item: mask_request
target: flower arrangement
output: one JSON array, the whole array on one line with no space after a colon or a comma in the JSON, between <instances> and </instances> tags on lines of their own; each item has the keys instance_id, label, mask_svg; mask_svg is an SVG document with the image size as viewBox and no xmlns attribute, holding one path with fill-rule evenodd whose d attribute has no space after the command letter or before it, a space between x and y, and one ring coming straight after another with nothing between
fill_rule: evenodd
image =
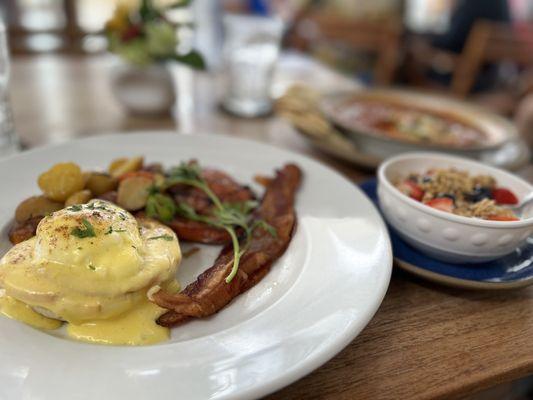
<instances>
[{"instance_id":1,"label":"flower arrangement","mask_svg":"<svg viewBox=\"0 0 533 400\"><path fill-rule=\"evenodd\" d=\"M111 19L106 23L105 30L108 41L108 47L111 52L116 54L129 63L138 66L146 66L156 62L162 62L170 60L174 60L197 69L203 69L205 65L202 57L195 49L183 55L177 52L178 39L176 33L176 26L165 18L164 10L156 8L150 0L142 0L138 8L132 9L123 4L118 5ZM192 0L182 0L169 7L173 8L188 6Z\"/></svg>"}]
</instances>

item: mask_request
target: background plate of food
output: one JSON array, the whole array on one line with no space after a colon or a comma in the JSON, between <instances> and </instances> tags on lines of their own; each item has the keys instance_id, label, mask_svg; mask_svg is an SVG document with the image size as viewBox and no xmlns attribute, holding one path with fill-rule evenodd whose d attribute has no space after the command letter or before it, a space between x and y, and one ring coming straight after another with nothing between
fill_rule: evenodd
<instances>
[{"instance_id":1,"label":"background plate of food","mask_svg":"<svg viewBox=\"0 0 533 400\"><path fill-rule=\"evenodd\" d=\"M425 149L442 149L449 151L475 155L479 152L497 148L517 136L516 128L503 118L487 112L473 104L434 94L397 89L368 89L354 92L332 94L323 98L322 109L327 118L343 131L360 146L369 147L379 144L383 151L398 152L402 150Z\"/></svg>"},{"instance_id":2,"label":"background plate of food","mask_svg":"<svg viewBox=\"0 0 533 400\"><path fill-rule=\"evenodd\" d=\"M258 398L289 384L326 362L350 342L367 325L382 301L390 278L392 259L390 243L384 223L373 205L354 185L320 164L305 157L262 144L218 136L182 136L173 134L149 132L91 138L29 152L1 161L0 177L5 186L0 209L2 228L0 274L2 288L0 321L2 357L0 374L1 398L82 399L97 398L132 399L181 397L189 399Z\"/></svg>"},{"instance_id":3,"label":"background plate of food","mask_svg":"<svg viewBox=\"0 0 533 400\"><path fill-rule=\"evenodd\" d=\"M526 144L509 121L481 109L469 103L433 94L395 89L362 89L348 92L328 93L322 94L304 85L295 85L276 101L276 111L291 123L313 146L330 155L360 166L375 168L385 159L391 156L410 151L427 150L446 152L470 157L498 167L512 170L519 168L528 162L530 153ZM468 130L476 129L483 143L475 143L476 133L467 141L452 143L462 129L455 129L446 134L446 118L455 117L469 126ZM379 124L390 127L391 132L379 132ZM431 144L432 138L442 136L440 142ZM414 109L412 114L404 112L409 105ZM366 115L366 121L357 121L357 117ZM364 99L368 103L366 108L360 107ZM437 111L437 115L432 117L430 113ZM391 129L397 125L400 129ZM439 130L445 134L438 135Z\"/></svg>"}]
</instances>

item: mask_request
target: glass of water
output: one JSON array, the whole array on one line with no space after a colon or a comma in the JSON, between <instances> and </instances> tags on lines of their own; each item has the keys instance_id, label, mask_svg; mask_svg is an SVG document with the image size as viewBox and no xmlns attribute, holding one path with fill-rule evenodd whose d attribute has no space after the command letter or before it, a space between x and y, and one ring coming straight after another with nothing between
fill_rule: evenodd
<instances>
[{"instance_id":1,"label":"glass of water","mask_svg":"<svg viewBox=\"0 0 533 400\"><path fill-rule=\"evenodd\" d=\"M224 19L225 40L223 52L223 84L224 92L222 102L223 107L232 114L244 117L257 117L270 113L272 108L272 102L270 90L275 66L278 57L283 29L283 24L280 19L265 17L237 15L226 15Z\"/></svg>"},{"instance_id":2,"label":"glass of water","mask_svg":"<svg viewBox=\"0 0 533 400\"><path fill-rule=\"evenodd\" d=\"M9 78L10 74L9 55L7 40L7 31L1 19L0 20L0 157L9 155L18 151L18 142L14 130L11 109L9 101Z\"/></svg>"}]
</instances>

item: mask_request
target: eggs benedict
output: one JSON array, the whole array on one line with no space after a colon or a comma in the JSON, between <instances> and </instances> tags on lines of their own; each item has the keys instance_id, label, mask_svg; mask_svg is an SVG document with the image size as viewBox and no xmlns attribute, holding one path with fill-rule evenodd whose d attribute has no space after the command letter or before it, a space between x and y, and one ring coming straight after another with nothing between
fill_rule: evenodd
<instances>
[{"instance_id":1,"label":"eggs benedict","mask_svg":"<svg viewBox=\"0 0 533 400\"><path fill-rule=\"evenodd\" d=\"M16 245L0 260L0 285L1 289L0 310L3 314L42 329L54 329L66 321L68 336L79 340L109 344L141 345L159 342L168 338L168 329L157 325L155 321L165 310L150 302L147 297L147 292L156 285L177 291L178 286L174 279L176 270L181 260L181 253L177 237L172 230L150 219L136 219L126 211L106 201L96 200L82 205L74 205L52 213L40 222L34 237Z\"/></svg>"}]
</instances>

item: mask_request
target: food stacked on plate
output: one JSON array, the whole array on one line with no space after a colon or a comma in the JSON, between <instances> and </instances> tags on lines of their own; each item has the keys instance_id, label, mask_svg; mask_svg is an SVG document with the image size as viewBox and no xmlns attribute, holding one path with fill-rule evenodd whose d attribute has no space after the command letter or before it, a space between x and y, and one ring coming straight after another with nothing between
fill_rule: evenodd
<instances>
[{"instance_id":1,"label":"food stacked on plate","mask_svg":"<svg viewBox=\"0 0 533 400\"><path fill-rule=\"evenodd\" d=\"M38 182L43 194L24 200L17 208L9 236L15 246L0 260L0 313L42 329L56 329L65 322L67 334L74 339L101 343L137 345L155 343L169 338L168 328L193 318L201 318L214 314L264 277L272 265L283 253L291 241L296 222L294 200L301 178L301 170L290 163L277 171L274 177L257 177L266 189L260 201L249 187L238 183L230 176L219 170L202 168L194 160L166 170L159 164L145 164L142 157L118 159L112 162L106 172L84 172L75 163L59 163L39 176ZM181 291L175 273L181 260L179 240L224 245L212 266L200 274L198 279Z\"/></svg>"},{"instance_id":2,"label":"food stacked on plate","mask_svg":"<svg viewBox=\"0 0 533 400\"><path fill-rule=\"evenodd\" d=\"M417 143L423 143L453 147L465 147L482 144L487 137L482 131L456 116L393 101L386 99L376 99L361 97L355 97L338 106L338 119L345 124L359 130L399 140Z\"/></svg>"},{"instance_id":3,"label":"food stacked on plate","mask_svg":"<svg viewBox=\"0 0 533 400\"><path fill-rule=\"evenodd\" d=\"M451 168L445 169L431 169L423 173L413 173L396 183L396 187L406 195L431 207L439 210L467 217L498 221L516 221L520 219L505 205L514 205L518 203L517 197L511 190L498 186L496 181L491 175L471 175L466 171L462 171Z\"/></svg>"}]
</instances>

